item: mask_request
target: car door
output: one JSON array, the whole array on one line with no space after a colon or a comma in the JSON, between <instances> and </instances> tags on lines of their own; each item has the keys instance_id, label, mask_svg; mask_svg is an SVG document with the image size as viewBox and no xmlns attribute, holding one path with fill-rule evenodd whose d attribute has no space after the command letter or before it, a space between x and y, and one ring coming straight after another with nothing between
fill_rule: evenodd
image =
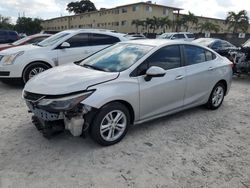
<instances>
[{"instance_id":1,"label":"car door","mask_svg":"<svg viewBox=\"0 0 250 188\"><path fill-rule=\"evenodd\" d=\"M182 67L182 61L180 49L179 45L170 45L172 46L167 46L160 49L152 55L137 68L138 79L140 91L140 119L143 120L148 119L155 116L181 108L183 105L184 95L186 83L185 78L185 67ZM145 81L145 74L147 69L152 66L158 66L166 70L166 74L162 77L157 77L153 78L149 81Z\"/></svg>"},{"instance_id":2,"label":"car door","mask_svg":"<svg viewBox=\"0 0 250 188\"><path fill-rule=\"evenodd\" d=\"M214 74L214 71L216 67L214 59L216 57L212 52L200 47L191 45L184 45L183 47L185 59L186 76L187 86L185 94L184 105L184 106L195 105L199 104L204 103L207 97L210 93L214 85L214 81L216 77Z\"/></svg>"},{"instance_id":3,"label":"car door","mask_svg":"<svg viewBox=\"0 0 250 188\"><path fill-rule=\"evenodd\" d=\"M73 62L78 61L87 57L88 55L89 57L89 49L91 48L89 44L89 34L87 33L79 33L66 40L65 42L67 42L71 45L70 46L69 48L62 48L62 50L59 46L57 49L58 59L58 64L60 65Z\"/></svg>"}]
</instances>

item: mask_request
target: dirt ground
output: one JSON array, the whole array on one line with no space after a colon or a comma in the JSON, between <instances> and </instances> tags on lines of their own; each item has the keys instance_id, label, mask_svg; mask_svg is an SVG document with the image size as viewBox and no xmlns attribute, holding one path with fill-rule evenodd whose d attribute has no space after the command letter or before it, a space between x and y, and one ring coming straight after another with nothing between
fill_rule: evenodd
<instances>
[{"instance_id":1,"label":"dirt ground","mask_svg":"<svg viewBox=\"0 0 250 188\"><path fill-rule=\"evenodd\" d=\"M89 187L112 188L134 187L139 188L194 188L198 187L229 188L250 188L250 78L243 78L234 78L231 90L220 109L214 111L210 111L203 107L199 107L141 125L131 127L125 138L118 144L108 147L102 147L96 144L89 138L85 139L77 137L73 137L69 134L62 134L50 140L44 139L32 124L26 106L21 98L22 86L11 86L0 83L0 188L23 188L42 188L46 187L61 188Z\"/></svg>"}]
</instances>

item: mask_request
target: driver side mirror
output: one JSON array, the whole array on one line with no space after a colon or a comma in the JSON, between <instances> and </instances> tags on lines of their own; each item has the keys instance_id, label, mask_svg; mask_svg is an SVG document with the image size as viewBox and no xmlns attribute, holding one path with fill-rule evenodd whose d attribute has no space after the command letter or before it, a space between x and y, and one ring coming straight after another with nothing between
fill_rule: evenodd
<instances>
[{"instance_id":1,"label":"driver side mirror","mask_svg":"<svg viewBox=\"0 0 250 188\"><path fill-rule=\"evenodd\" d=\"M154 77L163 77L166 73L166 71L162 68L157 66L153 66L149 68L146 72L145 81L149 81Z\"/></svg>"},{"instance_id":2,"label":"driver side mirror","mask_svg":"<svg viewBox=\"0 0 250 188\"><path fill-rule=\"evenodd\" d=\"M61 49L70 48L70 44L67 42L63 42L60 46Z\"/></svg>"}]
</instances>

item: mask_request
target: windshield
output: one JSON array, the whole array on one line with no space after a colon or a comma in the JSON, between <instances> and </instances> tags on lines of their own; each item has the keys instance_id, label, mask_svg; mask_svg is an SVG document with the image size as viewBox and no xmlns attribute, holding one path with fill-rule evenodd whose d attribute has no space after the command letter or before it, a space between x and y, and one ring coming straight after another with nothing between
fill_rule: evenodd
<instances>
[{"instance_id":1,"label":"windshield","mask_svg":"<svg viewBox=\"0 0 250 188\"><path fill-rule=\"evenodd\" d=\"M169 33L165 33L161 35L158 37L161 39L170 39L173 34Z\"/></svg>"},{"instance_id":2,"label":"windshield","mask_svg":"<svg viewBox=\"0 0 250 188\"><path fill-rule=\"evenodd\" d=\"M197 43L201 45L207 46L207 47L211 45L211 43L215 40L210 38L203 39L205 38L199 38L201 39L197 39L192 42Z\"/></svg>"},{"instance_id":3,"label":"windshield","mask_svg":"<svg viewBox=\"0 0 250 188\"><path fill-rule=\"evenodd\" d=\"M82 66L98 70L100 70L108 72L120 72L127 69L141 58L150 51L153 47L151 46L135 44L117 44L113 46L112 46L101 51L92 56L91 56L82 62L81 65Z\"/></svg>"},{"instance_id":4,"label":"windshield","mask_svg":"<svg viewBox=\"0 0 250 188\"><path fill-rule=\"evenodd\" d=\"M243 45L243 47L250 47L250 39L246 41Z\"/></svg>"},{"instance_id":5,"label":"windshield","mask_svg":"<svg viewBox=\"0 0 250 188\"><path fill-rule=\"evenodd\" d=\"M27 41L31 38L29 37L25 37L21 39L16 41L13 43L11 44L14 45L16 46L17 45L23 44L22 43Z\"/></svg>"},{"instance_id":6,"label":"windshield","mask_svg":"<svg viewBox=\"0 0 250 188\"><path fill-rule=\"evenodd\" d=\"M63 32L59 32L61 33L58 33L49 37L46 39L37 44L39 46L45 47L47 46L51 46L55 44L63 38L69 34L70 33Z\"/></svg>"}]
</instances>

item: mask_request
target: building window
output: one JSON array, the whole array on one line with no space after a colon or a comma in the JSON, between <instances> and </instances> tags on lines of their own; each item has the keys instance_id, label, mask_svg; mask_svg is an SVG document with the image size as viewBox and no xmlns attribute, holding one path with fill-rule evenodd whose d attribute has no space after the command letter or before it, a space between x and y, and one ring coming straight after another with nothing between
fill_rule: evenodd
<instances>
[{"instance_id":1,"label":"building window","mask_svg":"<svg viewBox=\"0 0 250 188\"><path fill-rule=\"evenodd\" d=\"M163 8L163 15L168 15L169 13L168 9L167 8Z\"/></svg>"},{"instance_id":2,"label":"building window","mask_svg":"<svg viewBox=\"0 0 250 188\"><path fill-rule=\"evenodd\" d=\"M148 12L152 12L152 7L150 6L146 6L146 11Z\"/></svg>"},{"instance_id":3,"label":"building window","mask_svg":"<svg viewBox=\"0 0 250 188\"><path fill-rule=\"evenodd\" d=\"M133 13L134 12L139 10L139 6L137 5L133 5L132 8Z\"/></svg>"},{"instance_id":4,"label":"building window","mask_svg":"<svg viewBox=\"0 0 250 188\"><path fill-rule=\"evenodd\" d=\"M112 12L115 14L119 14L119 9L116 9Z\"/></svg>"},{"instance_id":5,"label":"building window","mask_svg":"<svg viewBox=\"0 0 250 188\"><path fill-rule=\"evenodd\" d=\"M127 13L127 8L122 8L121 11L123 13Z\"/></svg>"},{"instance_id":6,"label":"building window","mask_svg":"<svg viewBox=\"0 0 250 188\"><path fill-rule=\"evenodd\" d=\"M119 26L119 22L113 22L112 25L117 26Z\"/></svg>"},{"instance_id":7,"label":"building window","mask_svg":"<svg viewBox=\"0 0 250 188\"><path fill-rule=\"evenodd\" d=\"M127 25L127 21L125 20L123 21L121 21L121 25L123 26Z\"/></svg>"}]
</instances>

